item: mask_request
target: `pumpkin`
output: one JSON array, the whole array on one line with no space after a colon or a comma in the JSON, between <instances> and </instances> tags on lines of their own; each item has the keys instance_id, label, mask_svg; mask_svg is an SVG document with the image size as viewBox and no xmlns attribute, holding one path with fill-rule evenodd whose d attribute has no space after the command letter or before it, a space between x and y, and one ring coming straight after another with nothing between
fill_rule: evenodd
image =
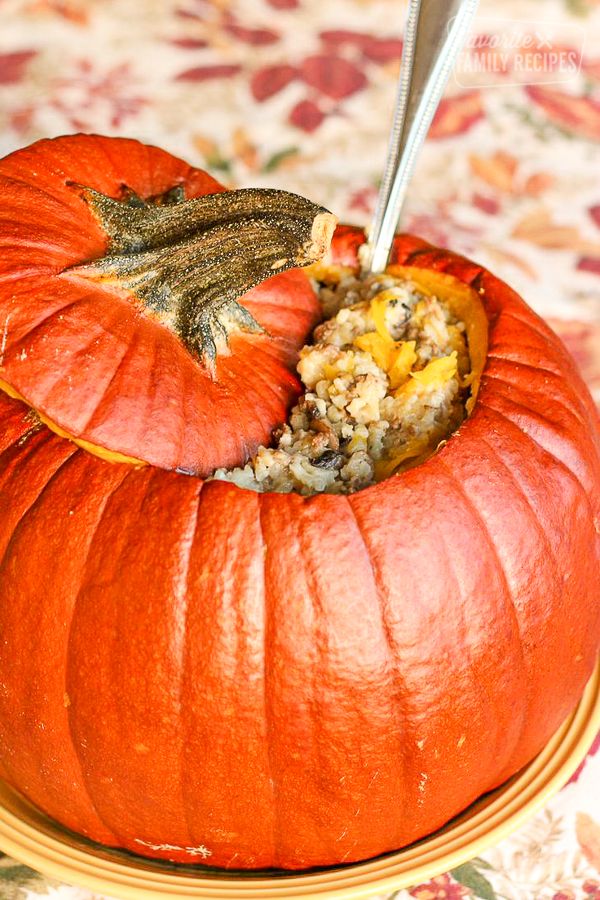
<instances>
[{"instance_id":1,"label":"pumpkin","mask_svg":"<svg viewBox=\"0 0 600 900\"><path fill-rule=\"evenodd\" d=\"M402 847L434 830L531 761L573 708L593 668L599 644L600 438L592 400L561 342L515 293L481 266L409 235L396 238L393 262L411 267L442 296L459 297L484 311L488 330L469 349L483 370L472 412L456 433L425 462L350 496L255 493L197 475L249 451L298 391L289 368L317 313L306 274L291 268L240 299L268 333L232 332L229 350L203 363L155 313L141 312L125 288L56 274L106 255L107 239L74 182L113 198L123 197L122 184L144 199L183 184L189 197L218 189L208 176L154 149L130 142L79 136L37 144L1 162L0 378L13 396L0 392L0 775L36 805L69 828L102 843L149 856L228 868L305 868L360 860ZM339 226L333 240L330 262L355 266L364 235L358 228Z\"/></svg>"},{"instance_id":2,"label":"pumpkin","mask_svg":"<svg viewBox=\"0 0 600 900\"><path fill-rule=\"evenodd\" d=\"M324 248L319 226L332 227L334 219L322 209L284 192L246 191L222 193L223 188L209 176L155 148L127 140L82 136L38 143L0 162L2 258L0 276L5 286L0 302L3 318L0 377L9 393L27 400L59 434L65 432L96 453L206 475L218 465L233 465L267 439L300 389L291 364L319 310L306 277L291 266L318 257ZM214 363L215 342L235 325L227 353L221 355L217 380L212 365L198 365L198 355ZM234 298L260 283L241 307ZM286 212L284 232L279 211ZM262 281L279 270L284 274ZM260 340L264 331L272 340Z\"/></svg>"}]
</instances>

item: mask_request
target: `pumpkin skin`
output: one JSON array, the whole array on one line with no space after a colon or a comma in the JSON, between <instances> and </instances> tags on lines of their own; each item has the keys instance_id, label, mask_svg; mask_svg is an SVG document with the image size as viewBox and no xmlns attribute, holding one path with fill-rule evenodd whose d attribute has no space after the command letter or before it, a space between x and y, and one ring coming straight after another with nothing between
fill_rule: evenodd
<instances>
[{"instance_id":1,"label":"pumpkin skin","mask_svg":"<svg viewBox=\"0 0 600 900\"><path fill-rule=\"evenodd\" d=\"M480 266L409 235L395 243L394 261L454 276L479 291L489 320L488 358L475 408L456 434L427 462L351 496L252 493L223 482L103 461L38 424L25 404L0 394L0 773L47 814L92 839L149 856L229 868L303 868L365 859L406 845L439 827L483 793L501 784L538 753L576 703L594 665L600 639L600 613L597 596L600 559L600 439L592 399L560 341L513 291ZM331 254L338 263L354 264L363 236L359 229L340 227Z\"/></svg>"}]
</instances>

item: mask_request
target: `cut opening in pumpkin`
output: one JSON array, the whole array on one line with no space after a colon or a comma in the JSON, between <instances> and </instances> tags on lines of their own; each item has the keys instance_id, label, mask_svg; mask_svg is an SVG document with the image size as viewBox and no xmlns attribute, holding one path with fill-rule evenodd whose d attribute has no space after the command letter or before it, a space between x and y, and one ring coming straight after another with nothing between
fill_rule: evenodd
<instances>
[{"instance_id":1,"label":"cut opening in pumpkin","mask_svg":"<svg viewBox=\"0 0 600 900\"><path fill-rule=\"evenodd\" d=\"M302 349L298 369L305 391L284 424L274 431L272 447L261 447L244 467L216 470L214 477L258 492L353 493L423 462L451 437L473 409L487 352L487 317L476 291L451 276L411 267L391 266L385 274L361 277L351 269L315 264L309 271L322 306L324 319L313 333L313 342Z\"/></svg>"}]
</instances>

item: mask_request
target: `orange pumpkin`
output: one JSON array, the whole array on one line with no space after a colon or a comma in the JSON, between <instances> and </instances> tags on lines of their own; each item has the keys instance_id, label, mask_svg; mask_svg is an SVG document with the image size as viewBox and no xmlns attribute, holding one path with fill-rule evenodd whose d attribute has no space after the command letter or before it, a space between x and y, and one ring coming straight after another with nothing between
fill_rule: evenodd
<instances>
[{"instance_id":1,"label":"orange pumpkin","mask_svg":"<svg viewBox=\"0 0 600 900\"><path fill-rule=\"evenodd\" d=\"M106 252L107 239L69 180L118 197L123 183L145 198L185 183L190 195L216 189L209 177L152 148L107 139L76 137L40 143L1 162L0 241L3 247L0 289L1 380L19 399L0 393L0 774L30 800L65 825L98 841L151 856L231 868L300 868L364 859L404 845L432 831L533 759L574 706L592 669L599 646L600 438L592 400L560 341L513 291L480 266L408 235L397 238L393 262L416 269L443 296L460 296L475 311L483 304L488 333L472 339L471 354L484 365L475 406L457 433L426 462L352 496L256 493L166 468L202 470L242 459L283 415L297 388L289 369L316 316L315 299L301 270L279 275L241 300L270 333L232 335L229 356L218 356L214 378L163 323L138 308L126 290L58 274ZM359 230L340 226L333 241L332 260L354 265L363 236ZM119 453L153 465L113 460ZM40 423L31 406L40 411L55 431Z\"/></svg>"},{"instance_id":2,"label":"orange pumpkin","mask_svg":"<svg viewBox=\"0 0 600 900\"><path fill-rule=\"evenodd\" d=\"M77 136L39 142L0 161L2 259L0 266L3 323L0 377L12 394L23 398L59 431L64 430L81 443L163 467L205 475L220 465L234 465L268 438L301 388L292 368L296 353L317 316L319 307L305 275L293 269L261 283L246 296L243 310L249 321L231 337L228 355L221 355L217 380L186 345L188 322L167 321L176 315L161 295L170 274L176 283L171 293L184 305L194 306L207 247L222 265L212 266L216 274L232 271L240 261L240 224L234 213L224 220L218 204L223 188L208 175L157 149L132 141L89 136ZM234 192L254 203L257 213L244 219L244 231L268 249L272 236L259 205L262 192ZM275 260L264 253L268 272L292 267L293 260L276 258L288 250L275 245ZM188 200L184 217L179 211L184 204L163 202L143 206L140 197L163 200L180 190ZM180 268L171 274L159 254L164 244ZM123 262L141 259L147 266L123 272ZM215 221L204 222L206 194L215 200L208 208ZM321 210L297 197L310 210L309 222ZM207 288L227 289L215 276ZM156 290L151 277L157 273L163 276ZM192 228L202 237L194 248ZM262 327L271 340L256 337ZM191 292L185 279L193 275ZM228 241L235 252L226 255ZM95 266L80 266L93 259Z\"/></svg>"}]
</instances>

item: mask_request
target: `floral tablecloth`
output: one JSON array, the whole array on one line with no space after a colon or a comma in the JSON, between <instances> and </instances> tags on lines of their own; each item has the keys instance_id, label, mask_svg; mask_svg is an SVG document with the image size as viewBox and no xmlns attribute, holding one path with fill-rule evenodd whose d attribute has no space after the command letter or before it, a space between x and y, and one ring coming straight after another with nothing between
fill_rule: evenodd
<instances>
[{"instance_id":1,"label":"floral tablecloth","mask_svg":"<svg viewBox=\"0 0 600 900\"><path fill-rule=\"evenodd\" d=\"M294 190L325 204L343 219L366 224L374 205L395 89L405 8L402 0L0 0L0 155L41 137L80 130L131 136L160 145L210 170L227 184L273 186ZM596 0L481 0L476 25L433 124L411 191L402 227L476 258L517 288L566 340L600 405L600 3ZM600 754L598 740L584 768L547 808L511 838L470 863L393 897L438 900L466 897L549 900L600 899ZM48 896L91 900L86 890L53 883L7 857L0 858L0 897L5 898Z\"/></svg>"}]
</instances>

